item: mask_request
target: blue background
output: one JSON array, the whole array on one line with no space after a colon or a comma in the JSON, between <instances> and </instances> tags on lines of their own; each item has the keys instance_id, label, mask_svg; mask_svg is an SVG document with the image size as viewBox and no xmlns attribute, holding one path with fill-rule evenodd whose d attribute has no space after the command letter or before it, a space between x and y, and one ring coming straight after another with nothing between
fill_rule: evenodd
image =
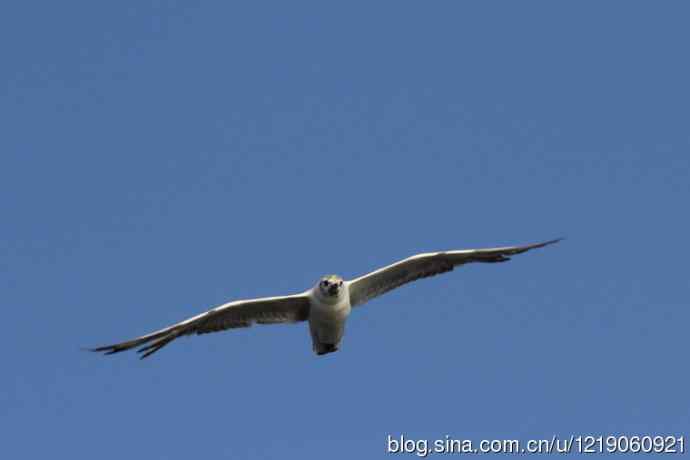
<instances>
[{"instance_id":1,"label":"blue background","mask_svg":"<svg viewBox=\"0 0 690 460\"><path fill-rule=\"evenodd\" d=\"M0 213L0 300L3 310L0 448L2 458L244 458L376 458L385 456L385 435L431 438L533 438L575 434L688 434L690 407L688 271L689 114L688 8L685 2L151 2L14 2L5 2L0 17ZM301 292L327 272L352 277L418 252L527 243L562 236L568 240L499 265L472 265L392 292L353 312L340 352L319 358L313 355L306 325L268 326L182 339L143 362L133 352L105 358L79 349L135 337L233 299Z\"/></svg>"}]
</instances>

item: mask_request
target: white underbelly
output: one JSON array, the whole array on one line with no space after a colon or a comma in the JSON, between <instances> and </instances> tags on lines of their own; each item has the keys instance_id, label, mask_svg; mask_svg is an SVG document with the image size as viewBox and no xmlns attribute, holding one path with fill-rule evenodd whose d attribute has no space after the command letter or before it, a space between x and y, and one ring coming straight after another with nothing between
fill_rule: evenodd
<instances>
[{"instance_id":1,"label":"white underbelly","mask_svg":"<svg viewBox=\"0 0 690 460\"><path fill-rule=\"evenodd\" d=\"M337 345L342 338L344 332L345 322L351 311L350 303L344 302L342 304L330 305L312 305L309 319L311 332L320 343Z\"/></svg>"}]
</instances>

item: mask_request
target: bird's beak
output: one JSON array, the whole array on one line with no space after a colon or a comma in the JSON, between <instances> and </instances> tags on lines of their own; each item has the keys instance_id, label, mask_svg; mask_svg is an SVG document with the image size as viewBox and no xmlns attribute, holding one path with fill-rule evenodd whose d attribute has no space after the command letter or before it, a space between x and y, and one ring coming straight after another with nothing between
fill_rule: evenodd
<instances>
[{"instance_id":1,"label":"bird's beak","mask_svg":"<svg viewBox=\"0 0 690 460\"><path fill-rule=\"evenodd\" d=\"M333 295L337 293L338 291L338 287L335 285L332 286L328 288L330 289L328 290L329 294Z\"/></svg>"}]
</instances>

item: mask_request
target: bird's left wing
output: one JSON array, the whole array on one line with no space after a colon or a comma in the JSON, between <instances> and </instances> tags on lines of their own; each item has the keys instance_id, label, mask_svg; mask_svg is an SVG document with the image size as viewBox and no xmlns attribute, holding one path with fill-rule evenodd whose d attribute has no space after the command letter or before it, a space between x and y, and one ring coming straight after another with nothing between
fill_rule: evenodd
<instances>
[{"instance_id":1,"label":"bird's left wing","mask_svg":"<svg viewBox=\"0 0 690 460\"><path fill-rule=\"evenodd\" d=\"M144 358L154 353L173 340L184 335L201 334L220 331L226 329L248 327L255 323L264 324L286 323L303 321L307 319L309 315L310 303L308 294L306 293L287 296L259 298L255 299L234 301L219 306L208 311L155 332L124 342L95 348L90 351L112 354L148 344L138 350Z\"/></svg>"},{"instance_id":2,"label":"bird's left wing","mask_svg":"<svg viewBox=\"0 0 690 460\"><path fill-rule=\"evenodd\" d=\"M371 299L409 282L453 270L455 266L472 262L504 262L510 260L510 256L522 253L532 249L540 248L560 241L560 239L548 241L529 245L482 249L461 250L421 254L413 256L347 282L352 306L360 305Z\"/></svg>"}]
</instances>

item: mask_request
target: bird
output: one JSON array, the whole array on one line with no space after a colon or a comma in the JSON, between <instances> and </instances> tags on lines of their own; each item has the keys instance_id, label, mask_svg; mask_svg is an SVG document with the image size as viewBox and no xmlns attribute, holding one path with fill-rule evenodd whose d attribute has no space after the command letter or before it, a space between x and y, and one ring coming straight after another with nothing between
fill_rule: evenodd
<instances>
[{"instance_id":1,"label":"bird","mask_svg":"<svg viewBox=\"0 0 690 460\"><path fill-rule=\"evenodd\" d=\"M413 281L451 271L458 266L469 263L502 263L510 260L512 256L560 242L562 238L526 245L479 249L455 250L417 254L348 281L335 274L322 276L313 287L298 294L231 301L167 327L131 340L89 349L109 355L139 347L140 359L147 358L180 336L198 335L261 324L295 323L308 321L313 351L318 356L324 355L338 351L345 331L345 324L352 310L385 293Z\"/></svg>"}]
</instances>

